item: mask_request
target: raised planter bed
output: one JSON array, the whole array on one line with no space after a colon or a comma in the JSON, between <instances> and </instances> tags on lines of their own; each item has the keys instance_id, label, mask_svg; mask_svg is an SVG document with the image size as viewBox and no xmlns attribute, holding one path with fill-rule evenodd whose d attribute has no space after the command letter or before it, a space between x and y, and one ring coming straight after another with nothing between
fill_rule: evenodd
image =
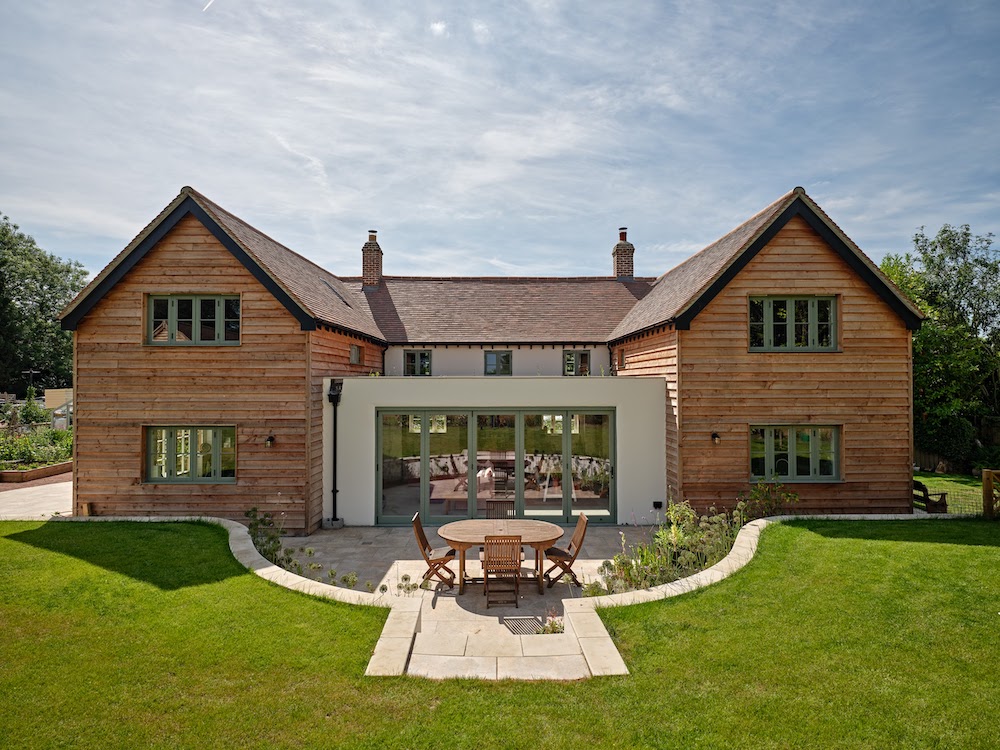
<instances>
[{"instance_id":1,"label":"raised planter bed","mask_svg":"<svg viewBox=\"0 0 1000 750\"><path fill-rule=\"evenodd\" d=\"M29 470L6 470L0 471L0 483L15 483L26 482L48 477L72 471L72 461L69 461L61 463Z\"/></svg>"}]
</instances>

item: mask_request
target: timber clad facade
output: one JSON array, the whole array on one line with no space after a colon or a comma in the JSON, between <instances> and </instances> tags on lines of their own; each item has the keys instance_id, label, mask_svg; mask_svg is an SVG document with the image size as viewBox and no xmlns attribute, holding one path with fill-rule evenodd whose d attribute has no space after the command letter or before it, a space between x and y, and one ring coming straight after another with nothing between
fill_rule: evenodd
<instances>
[{"instance_id":1,"label":"timber clad facade","mask_svg":"<svg viewBox=\"0 0 1000 750\"><path fill-rule=\"evenodd\" d=\"M240 520L251 505L279 515L292 533L310 533L330 518L338 471L369 471L361 465L339 467L329 424L328 379L404 374L403 352L431 351L431 378L479 376L482 384L462 385L463 404L438 400L418 405L426 417L399 433L400 446L449 445L448 471L439 466L443 455L399 457L385 464L381 433L408 404L374 402L368 425L340 425L341 440L355 432L375 435L370 456L383 485L339 501L371 509L346 517L378 519L391 506L400 518L409 507L476 515L477 469L508 466L509 479L488 489L517 499L519 514L564 512L563 522L595 502L613 522L665 498L688 500L698 508L731 506L756 477L784 480L801 497L797 512L910 512L912 452L911 334L923 316L798 187L689 260L657 279L634 278L623 260L624 228L613 256L614 277L579 279L432 279L384 277L374 231L363 248L364 277L337 277L295 254L187 187L62 313L63 327L74 329L76 409L74 512L107 515L215 515ZM657 481L639 485L647 497L626 499L609 481L632 405L625 390L604 398L594 383L590 404L558 403L559 392L538 404L533 379L566 375L566 351L588 364L589 375L662 380L663 442L657 462L618 454L621 467L649 466ZM527 430L536 413L542 442L566 445L564 458L529 452L505 429ZM503 352L504 404L490 411L488 389L499 387L486 352ZM452 445L439 431L467 424L482 437ZM478 440L511 441L501 450L470 459ZM601 425L601 448L584 435ZM528 474L510 471L517 457ZM557 481L579 471L573 486ZM576 416L590 409L605 417Z\"/></svg>"}]
</instances>

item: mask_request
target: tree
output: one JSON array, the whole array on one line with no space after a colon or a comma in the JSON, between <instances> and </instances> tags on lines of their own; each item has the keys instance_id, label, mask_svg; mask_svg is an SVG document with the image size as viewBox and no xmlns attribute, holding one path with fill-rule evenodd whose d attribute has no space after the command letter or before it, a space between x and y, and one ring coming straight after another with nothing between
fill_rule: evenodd
<instances>
[{"instance_id":1,"label":"tree","mask_svg":"<svg viewBox=\"0 0 1000 750\"><path fill-rule=\"evenodd\" d=\"M973 236L967 224L957 228L945 224L933 239L927 238L922 227L914 237L915 254L886 255L881 265L882 270L922 308L927 318L913 340L914 436L918 446L964 464L975 448L976 426L984 416L996 414L1000 403L1000 254L992 245L993 234Z\"/></svg>"},{"instance_id":2,"label":"tree","mask_svg":"<svg viewBox=\"0 0 1000 750\"><path fill-rule=\"evenodd\" d=\"M30 381L41 387L70 386L72 379L72 334L62 330L55 316L85 285L87 273L78 261L65 261L39 248L32 237L24 233L4 215L0 213L0 389L23 393ZM23 373L28 370L38 371L31 378Z\"/></svg>"}]
</instances>

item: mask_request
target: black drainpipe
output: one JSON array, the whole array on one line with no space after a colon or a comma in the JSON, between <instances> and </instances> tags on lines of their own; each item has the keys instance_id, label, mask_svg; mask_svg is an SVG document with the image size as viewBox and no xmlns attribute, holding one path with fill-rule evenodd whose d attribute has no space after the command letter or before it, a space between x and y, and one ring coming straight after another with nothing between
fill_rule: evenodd
<instances>
[{"instance_id":1,"label":"black drainpipe","mask_svg":"<svg viewBox=\"0 0 1000 750\"><path fill-rule=\"evenodd\" d=\"M343 388L343 379L331 379L330 388L328 395L328 400L333 406L332 478L332 510L330 528L343 528L343 521L338 518L337 507L337 496L339 491L337 480L337 453L338 431L338 406L341 400Z\"/></svg>"}]
</instances>

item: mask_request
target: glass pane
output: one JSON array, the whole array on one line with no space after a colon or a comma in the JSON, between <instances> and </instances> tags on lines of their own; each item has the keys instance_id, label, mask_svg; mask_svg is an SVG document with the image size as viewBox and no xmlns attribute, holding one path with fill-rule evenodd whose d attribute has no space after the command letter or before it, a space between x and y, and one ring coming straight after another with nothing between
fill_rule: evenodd
<instances>
[{"instance_id":1,"label":"glass pane","mask_svg":"<svg viewBox=\"0 0 1000 750\"><path fill-rule=\"evenodd\" d=\"M765 343L764 336L764 323L754 323L750 325L750 348L763 348Z\"/></svg>"},{"instance_id":2,"label":"glass pane","mask_svg":"<svg viewBox=\"0 0 1000 750\"><path fill-rule=\"evenodd\" d=\"M468 445L468 416L464 414L443 414L428 416L429 433L429 481L430 515L435 516L447 516L466 517L468 513L469 478Z\"/></svg>"},{"instance_id":3,"label":"glass pane","mask_svg":"<svg viewBox=\"0 0 1000 750\"><path fill-rule=\"evenodd\" d=\"M176 300L177 316L176 341L193 341L193 299L189 298L181 298Z\"/></svg>"},{"instance_id":4,"label":"glass pane","mask_svg":"<svg viewBox=\"0 0 1000 750\"><path fill-rule=\"evenodd\" d=\"M493 498L514 498L516 486L515 479L515 431L516 417L512 414L492 414L490 415L478 415L476 419L477 439L476 488L476 505L474 515L478 517L485 517L485 500Z\"/></svg>"},{"instance_id":5,"label":"glass pane","mask_svg":"<svg viewBox=\"0 0 1000 750\"><path fill-rule=\"evenodd\" d=\"M497 354L494 352L485 352L485 375L498 375L497 358Z\"/></svg>"},{"instance_id":6,"label":"glass pane","mask_svg":"<svg viewBox=\"0 0 1000 750\"><path fill-rule=\"evenodd\" d=\"M563 441L562 434L563 414L524 414L524 461L525 465L524 512L527 517L562 517L562 489Z\"/></svg>"},{"instance_id":7,"label":"glass pane","mask_svg":"<svg viewBox=\"0 0 1000 750\"><path fill-rule=\"evenodd\" d=\"M501 352L499 355L499 374L504 375L512 375L512 352Z\"/></svg>"},{"instance_id":8,"label":"glass pane","mask_svg":"<svg viewBox=\"0 0 1000 750\"><path fill-rule=\"evenodd\" d=\"M761 299L751 299L750 302L749 313L750 317L749 319L751 323L764 323L764 301Z\"/></svg>"},{"instance_id":9,"label":"glass pane","mask_svg":"<svg viewBox=\"0 0 1000 750\"><path fill-rule=\"evenodd\" d=\"M234 320L238 321L240 317L240 298L228 298L224 300L225 318L228 320Z\"/></svg>"},{"instance_id":10,"label":"glass pane","mask_svg":"<svg viewBox=\"0 0 1000 750\"><path fill-rule=\"evenodd\" d=\"M817 300L817 320L821 323L828 323L832 322L832 300L825 299Z\"/></svg>"},{"instance_id":11,"label":"glass pane","mask_svg":"<svg viewBox=\"0 0 1000 750\"><path fill-rule=\"evenodd\" d=\"M240 322L238 321L225 321L225 341L240 341Z\"/></svg>"},{"instance_id":12,"label":"glass pane","mask_svg":"<svg viewBox=\"0 0 1000 750\"><path fill-rule=\"evenodd\" d=\"M380 515L385 516L399 516L409 519L420 509L420 432L411 432L410 427L410 415L382 414L381 446L381 469L382 479Z\"/></svg>"},{"instance_id":13,"label":"glass pane","mask_svg":"<svg viewBox=\"0 0 1000 750\"><path fill-rule=\"evenodd\" d=\"M763 428L753 428L750 432L750 468L752 477L767 477L766 462L766 447L765 436L766 430Z\"/></svg>"},{"instance_id":14,"label":"glass pane","mask_svg":"<svg viewBox=\"0 0 1000 750\"><path fill-rule=\"evenodd\" d=\"M404 375L416 375L416 353L412 352L404 352Z\"/></svg>"},{"instance_id":15,"label":"glass pane","mask_svg":"<svg viewBox=\"0 0 1000 750\"><path fill-rule=\"evenodd\" d=\"M790 474L789 437L787 428L773 428L773 453L774 459L773 476L768 478L778 477L786 479Z\"/></svg>"},{"instance_id":16,"label":"glass pane","mask_svg":"<svg viewBox=\"0 0 1000 750\"><path fill-rule=\"evenodd\" d=\"M811 430L805 429L800 429L795 431L796 453L796 475L803 478L811 476Z\"/></svg>"},{"instance_id":17,"label":"glass pane","mask_svg":"<svg viewBox=\"0 0 1000 750\"><path fill-rule=\"evenodd\" d=\"M209 478L213 476L213 444L215 437L215 430L211 429L200 429L198 432L197 477L202 478Z\"/></svg>"},{"instance_id":18,"label":"glass pane","mask_svg":"<svg viewBox=\"0 0 1000 750\"><path fill-rule=\"evenodd\" d=\"M564 352L564 375L576 375L576 358L575 353L570 351L571 352Z\"/></svg>"},{"instance_id":19,"label":"glass pane","mask_svg":"<svg viewBox=\"0 0 1000 750\"><path fill-rule=\"evenodd\" d=\"M431 357L430 352L419 352L420 365L419 374L428 376L431 375Z\"/></svg>"},{"instance_id":20,"label":"glass pane","mask_svg":"<svg viewBox=\"0 0 1000 750\"><path fill-rule=\"evenodd\" d=\"M199 301L200 323L200 341L205 342L214 342L216 334L216 303L214 299L203 299Z\"/></svg>"},{"instance_id":21,"label":"glass pane","mask_svg":"<svg viewBox=\"0 0 1000 750\"><path fill-rule=\"evenodd\" d=\"M835 444L835 430L831 428L821 428L817 430L819 466L819 475L825 477L836 477L837 475Z\"/></svg>"},{"instance_id":22,"label":"glass pane","mask_svg":"<svg viewBox=\"0 0 1000 750\"><path fill-rule=\"evenodd\" d=\"M182 428L175 429L175 465L174 476L178 479L187 479L191 478L191 466L192 432L190 429Z\"/></svg>"},{"instance_id":23,"label":"glass pane","mask_svg":"<svg viewBox=\"0 0 1000 750\"><path fill-rule=\"evenodd\" d=\"M168 299L154 299L152 302L152 332L151 336L153 341L167 341L169 337L168 325L169 303Z\"/></svg>"},{"instance_id":24,"label":"glass pane","mask_svg":"<svg viewBox=\"0 0 1000 750\"><path fill-rule=\"evenodd\" d=\"M828 348L832 348L832 325L827 323L819 323L817 327L818 343L818 347Z\"/></svg>"},{"instance_id":25,"label":"glass pane","mask_svg":"<svg viewBox=\"0 0 1000 750\"><path fill-rule=\"evenodd\" d=\"M573 414L570 419L571 437L572 513L584 512L591 518L610 517L611 465L611 414Z\"/></svg>"},{"instance_id":26,"label":"glass pane","mask_svg":"<svg viewBox=\"0 0 1000 750\"><path fill-rule=\"evenodd\" d=\"M229 298L224 300L225 330L224 335L225 341L239 341L240 335L240 298Z\"/></svg>"},{"instance_id":27,"label":"glass pane","mask_svg":"<svg viewBox=\"0 0 1000 750\"><path fill-rule=\"evenodd\" d=\"M236 441L235 428L221 428L220 471L220 477L235 477L236 459Z\"/></svg>"},{"instance_id":28,"label":"glass pane","mask_svg":"<svg viewBox=\"0 0 1000 750\"><path fill-rule=\"evenodd\" d=\"M809 347L809 300L794 300L795 322L794 328L795 342L796 347Z\"/></svg>"},{"instance_id":29,"label":"glass pane","mask_svg":"<svg viewBox=\"0 0 1000 750\"><path fill-rule=\"evenodd\" d=\"M772 321L773 343L773 347L785 347L788 345L787 322L787 300L772 300Z\"/></svg>"},{"instance_id":30,"label":"glass pane","mask_svg":"<svg viewBox=\"0 0 1000 750\"><path fill-rule=\"evenodd\" d=\"M150 439L152 448L148 470L149 479L154 480L167 478L167 439L166 430L161 428L152 428L150 431Z\"/></svg>"},{"instance_id":31,"label":"glass pane","mask_svg":"<svg viewBox=\"0 0 1000 750\"><path fill-rule=\"evenodd\" d=\"M578 355L578 375L585 376L590 373L590 352L580 352Z\"/></svg>"}]
</instances>

